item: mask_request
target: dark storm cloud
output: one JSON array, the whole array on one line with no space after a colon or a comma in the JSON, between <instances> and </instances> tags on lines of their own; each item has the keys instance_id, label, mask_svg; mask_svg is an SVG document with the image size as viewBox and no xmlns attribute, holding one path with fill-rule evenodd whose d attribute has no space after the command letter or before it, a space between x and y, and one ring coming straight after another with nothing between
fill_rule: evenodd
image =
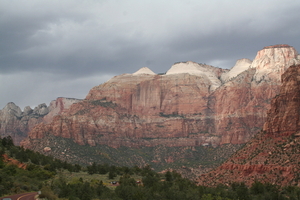
<instances>
[{"instance_id":1,"label":"dark storm cloud","mask_svg":"<svg viewBox=\"0 0 300 200\"><path fill-rule=\"evenodd\" d=\"M236 0L222 1L217 0L203 1L188 1L178 0L170 1L102 0L97 1L89 0L85 1L71 0L60 1L56 0L47 1L33 0L2 0L0 4L0 93L5 95L0 100L0 107L4 106L8 101L13 101L22 107L50 101L59 96L84 98L90 88L107 80L112 76L124 73L132 73L145 66L158 73L167 71L174 62L189 60L225 68L233 67L237 59L244 58L254 59L256 52L265 46L277 44L289 44L300 50L300 42L297 38L300 34L300 29L298 12L300 5L297 1L291 0L240 1Z\"/></svg>"}]
</instances>

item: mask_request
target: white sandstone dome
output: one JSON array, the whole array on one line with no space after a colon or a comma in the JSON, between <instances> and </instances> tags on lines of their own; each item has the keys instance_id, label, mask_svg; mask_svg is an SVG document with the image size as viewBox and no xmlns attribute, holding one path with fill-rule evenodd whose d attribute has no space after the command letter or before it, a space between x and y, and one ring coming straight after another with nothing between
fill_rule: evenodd
<instances>
[{"instance_id":1,"label":"white sandstone dome","mask_svg":"<svg viewBox=\"0 0 300 200\"><path fill-rule=\"evenodd\" d=\"M153 71L146 67L144 67L140 69L134 73L132 74L135 75L147 74L150 75L155 75L155 73Z\"/></svg>"},{"instance_id":2,"label":"white sandstone dome","mask_svg":"<svg viewBox=\"0 0 300 200\"><path fill-rule=\"evenodd\" d=\"M186 62L182 62L174 64L167 72L166 75L180 74L187 73L192 75L199 76L205 78L207 78L211 83L211 85L210 90L213 91L221 85L221 82L214 71L212 67L212 66L201 64L200 64L190 61Z\"/></svg>"},{"instance_id":3,"label":"white sandstone dome","mask_svg":"<svg viewBox=\"0 0 300 200\"><path fill-rule=\"evenodd\" d=\"M239 74L247 70L247 68L248 70L250 66L252 62L252 61L248 59L241 59L237 61L234 67L231 68L230 71L224 74L222 74L221 79L222 81L226 82L235 77Z\"/></svg>"},{"instance_id":4,"label":"white sandstone dome","mask_svg":"<svg viewBox=\"0 0 300 200\"><path fill-rule=\"evenodd\" d=\"M197 63L190 61L186 62L175 63L166 73L166 75L176 74L187 73L194 75L203 75L203 72L206 71L207 71L204 67Z\"/></svg>"}]
</instances>

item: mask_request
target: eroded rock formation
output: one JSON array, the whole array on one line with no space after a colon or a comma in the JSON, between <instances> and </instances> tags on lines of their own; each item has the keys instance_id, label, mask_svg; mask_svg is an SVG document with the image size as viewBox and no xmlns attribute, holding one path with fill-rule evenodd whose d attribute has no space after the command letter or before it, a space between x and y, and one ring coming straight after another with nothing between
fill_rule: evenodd
<instances>
[{"instance_id":1,"label":"eroded rock formation","mask_svg":"<svg viewBox=\"0 0 300 200\"><path fill-rule=\"evenodd\" d=\"M114 77L105 83L91 89L85 100L72 105L64 112L54 117L50 123L42 123L34 127L27 138L22 144L27 147L33 148L32 141L45 137L49 134L72 139L79 144L88 144L92 146L99 144L114 147L126 146L130 147L151 146L162 144L168 146L194 146L210 144L214 146L227 143L240 144L247 142L252 136L260 130L266 118L267 111L270 107L270 101L279 91L281 74L287 69L290 64L298 63L298 54L294 48L287 45L281 46L272 46L259 51L253 62L244 59L237 62L236 66L229 71L207 65L190 62L174 64L165 75L157 75L145 67L133 74L125 74Z\"/></svg>"},{"instance_id":2,"label":"eroded rock formation","mask_svg":"<svg viewBox=\"0 0 300 200\"><path fill-rule=\"evenodd\" d=\"M212 94L209 97L209 106L214 114L215 133L221 136L221 144L229 143L236 144L245 143L255 134L261 129L266 118L270 105L271 99L278 94L281 83L281 74L291 65L299 63L297 51L293 47L286 45L276 45L267 47L259 51L256 56L251 65L249 65L249 69L232 78L220 87ZM237 62L236 66L241 66L241 68L246 69L247 64L249 61L242 60ZM234 66L228 74L232 74L232 71L238 71ZM222 77L226 77L225 73Z\"/></svg>"},{"instance_id":3,"label":"eroded rock formation","mask_svg":"<svg viewBox=\"0 0 300 200\"><path fill-rule=\"evenodd\" d=\"M251 185L255 181L267 182L284 186L289 185L300 185L299 176L300 168L299 164L300 150L300 124L299 120L300 112L300 65L295 65L288 68L282 76L282 85L280 89L280 93L273 99L271 105L263 130L247 143L244 148L238 151L223 164L209 173L201 175L197 183L201 184L215 186L219 183L228 184L235 182L246 182L247 185Z\"/></svg>"},{"instance_id":4,"label":"eroded rock formation","mask_svg":"<svg viewBox=\"0 0 300 200\"><path fill-rule=\"evenodd\" d=\"M23 139L27 137L27 133L35 126L40 123L44 123L46 124L50 122L54 116L61 114L64 110L69 108L71 104L79 101L78 99L68 98L64 98L60 97L50 103L49 107L45 104L41 104L36 107L32 110L29 106L25 107L23 111L17 106L12 102L8 103L0 112L0 136L2 137L11 136L15 144L18 145Z\"/></svg>"}]
</instances>

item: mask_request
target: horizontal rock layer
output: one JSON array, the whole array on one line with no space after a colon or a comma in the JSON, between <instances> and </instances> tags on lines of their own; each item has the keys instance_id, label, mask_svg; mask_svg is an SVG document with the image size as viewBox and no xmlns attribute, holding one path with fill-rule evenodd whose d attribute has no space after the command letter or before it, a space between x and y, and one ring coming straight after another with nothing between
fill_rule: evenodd
<instances>
[{"instance_id":1,"label":"horizontal rock layer","mask_svg":"<svg viewBox=\"0 0 300 200\"><path fill-rule=\"evenodd\" d=\"M150 146L161 144L172 146L194 146L210 144L214 146L227 143L240 144L247 142L252 136L260 130L266 118L271 99L278 94L281 83L279 78L291 63L297 63L297 52L293 47L285 46L279 48L275 46L266 48L258 52L257 56L249 67L245 67L245 64L235 65L234 72L206 65L190 62L174 64L170 70L164 75L157 75L145 68L132 75L124 74L113 78L105 83L91 89L85 100L71 105L69 109L45 123L40 124L32 129L27 140L21 144L30 147L30 140L43 138L49 134L73 139L77 143L82 145L88 144L93 146L97 144L108 145L114 147L127 146L131 147ZM239 61L250 64L249 60ZM221 79L227 74L229 79ZM237 69L240 65L241 70Z\"/></svg>"}]
</instances>

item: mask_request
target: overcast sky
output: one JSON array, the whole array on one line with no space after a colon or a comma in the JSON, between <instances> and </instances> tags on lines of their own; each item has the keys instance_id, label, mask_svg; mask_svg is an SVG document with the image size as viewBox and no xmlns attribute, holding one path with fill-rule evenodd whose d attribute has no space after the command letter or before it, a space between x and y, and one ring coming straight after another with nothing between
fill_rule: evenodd
<instances>
[{"instance_id":1,"label":"overcast sky","mask_svg":"<svg viewBox=\"0 0 300 200\"><path fill-rule=\"evenodd\" d=\"M257 52L265 46L279 44L288 44L300 51L300 1L290 0L0 0L0 110L9 102L14 102L22 109L29 104L32 108L42 103L49 105L50 101L60 97L84 98L92 87L103 83L115 75L126 73L133 73L142 67L148 67L156 73L166 72L175 62L184 61L190 61L209 64L217 67L230 68L234 66L237 59L246 58L253 60Z\"/></svg>"}]
</instances>

